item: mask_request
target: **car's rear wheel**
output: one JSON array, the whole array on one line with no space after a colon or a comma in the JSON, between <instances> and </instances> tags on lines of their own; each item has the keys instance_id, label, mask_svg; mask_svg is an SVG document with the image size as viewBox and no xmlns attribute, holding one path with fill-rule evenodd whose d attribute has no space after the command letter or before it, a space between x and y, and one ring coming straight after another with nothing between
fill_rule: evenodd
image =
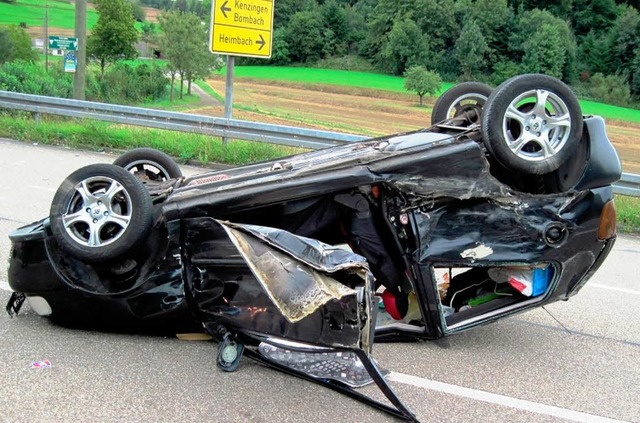
<instances>
[{"instance_id":1,"label":"car's rear wheel","mask_svg":"<svg viewBox=\"0 0 640 423\"><path fill-rule=\"evenodd\" d=\"M514 77L506 81L495 89L485 104L482 116L482 136L487 148L500 163L509 169L532 175L544 175L556 170L573 156L579 144L582 133L583 120L579 103L576 96L562 81L546 75L536 74L528 74Z\"/></svg>"},{"instance_id":2,"label":"car's rear wheel","mask_svg":"<svg viewBox=\"0 0 640 423\"><path fill-rule=\"evenodd\" d=\"M467 124L475 123L479 123L483 108L488 98L492 92L492 88L488 85L476 82L464 82L451 88L436 99L431 118L431 124L433 125L449 119L461 117L464 118L463 122Z\"/></svg>"},{"instance_id":3,"label":"car's rear wheel","mask_svg":"<svg viewBox=\"0 0 640 423\"><path fill-rule=\"evenodd\" d=\"M138 148L129 151L118 157L112 164L123 168L131 173L144 183L148 181L152 181L159 182L175 178L179 178L183 175L176 162L168 155L158 150L151 148Z\"/></svg>"},{"instance_id":4,"label":"car's rear wheel","mask_svg":"<svg viewBox=\"0 0 640 423\"><path fill-rule=\"evenodd\" d=\"M152 225L152 202L148 192L139 180L129 172L117 166L106 164L94 164L79 169L66 178L58 189L53 199L50 211L50 223L52 232L62 249L82 260L91 262L106 261L121 257L138 245L146 238Z\"/></svg>"}]
</instances>

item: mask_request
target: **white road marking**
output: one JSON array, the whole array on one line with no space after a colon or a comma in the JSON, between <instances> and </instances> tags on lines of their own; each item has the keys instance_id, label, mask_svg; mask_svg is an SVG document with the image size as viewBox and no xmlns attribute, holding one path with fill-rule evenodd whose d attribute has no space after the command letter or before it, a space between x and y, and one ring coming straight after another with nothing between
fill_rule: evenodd
<instances>
[{"instance_id":1,"label":"white road marking","mask_svg":"<svg viewBox=\"0 0 640 423\"><path fill-rule=\"evenodd\" d=\"M594 288L603 289L619 292L634 295L640 295L640 291L623 288L615 287L604 285L591 283L587 283L584 287L590 287Z\"/></svg>"},{"instance_id":2,"label":"white road marking","mask_svg":"<svg viewBox=\"0 0 640 423\"><path fill-rule=\"evenodd\" d=\"M425 389L436 391L467 398L526 411L560 418L578 422L593 423L627 423L623 421L553 406L543 404L479 390L436 381L396 372L389 372L391 373L387 376L388 380ZM639 292L618 288L614 288L602 285L589 284L593 287L610 289L637 294ZM0 279L0 290L12 291L8 283Z\"/></svg>"},{"instance_id":3,"label":"white road marking","mask_svg":"<svg viewBox=\"0 0 640 423\"><path fill-rule=\"evenodd\" d=\"M10 287L8 283L9 282L7 282L0 280L0 290L11 291L13 291Z\"/></svg>"},{"instance_id":4,"label":"white road marking","mask_svg":"<svg viewBox=\"0 0 640 423\"><path fill-rule=\"evenodd\" d=\"M391 372L387 377L388 380L426 389L445 393L471 399L518 409L525 411L551 416L578 422L599 423L624 423L622 421L596 415L538 403L506 396L475 389L463 387L395 372Z\"/></svg>"}]
</instances>

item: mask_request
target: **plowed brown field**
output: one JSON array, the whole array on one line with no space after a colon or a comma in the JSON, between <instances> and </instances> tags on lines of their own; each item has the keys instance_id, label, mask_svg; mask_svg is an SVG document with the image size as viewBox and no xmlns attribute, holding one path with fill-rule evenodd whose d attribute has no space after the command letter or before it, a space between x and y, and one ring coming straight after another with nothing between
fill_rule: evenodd
<instances>
[{"instance_id":1,"label":"plowed brown field","mask_svg":"<svg viewBox=\"0 0 640 423\"><path fill-rule=\"evenodd\" d=\"M434 98L425 99L425 107L419 107L417 95L345 87L311 84L285 83L259 80L237 79L234 83L234 118L246 120L298 126L374 136L419 129L428 125ZM607 125L608 133L621 158L624 172L640 174L640 124L608 120ZM225 91L225 80L218 77L207 81L214 90L222 96ZM223 105L199 109L198 113L216 116L223 116Z\"/></svg>"}]
</instances>

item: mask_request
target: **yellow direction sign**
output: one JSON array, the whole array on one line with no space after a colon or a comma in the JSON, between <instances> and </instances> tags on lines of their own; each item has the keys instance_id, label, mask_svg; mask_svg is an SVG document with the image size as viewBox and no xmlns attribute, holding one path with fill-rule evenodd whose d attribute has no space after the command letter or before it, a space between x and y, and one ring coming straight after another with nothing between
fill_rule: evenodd
<instances>
[{"instance_id":1,"label":"yellow direction sign","mask_svg":"<svg viewBox=\"0 0 640 423\"><path fill-rule=\"evenodd\" d=\"M210 49L212 53L242 56L267 58L271 57L274 7L274 0L212 0Z\"/></svg>"}]
</instances>

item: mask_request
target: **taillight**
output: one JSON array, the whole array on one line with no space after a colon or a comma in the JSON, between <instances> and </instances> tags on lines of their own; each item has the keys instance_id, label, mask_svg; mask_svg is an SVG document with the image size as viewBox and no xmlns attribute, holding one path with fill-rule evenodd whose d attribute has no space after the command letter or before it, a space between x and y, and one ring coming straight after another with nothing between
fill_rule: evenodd
<instances>
[{"instance_id":1,"label":"taillight","mask_svg":"<svg viewBox=\"0 0 640 423\"><path fill-rule=\"evenodd\" d=\"M603 209L601 213L600 222L598 233L598 240L605 240L614 237L616 234L616 229L617 219L615 205L613 199L605 204Z\"/></svg>"}]
</instances>

